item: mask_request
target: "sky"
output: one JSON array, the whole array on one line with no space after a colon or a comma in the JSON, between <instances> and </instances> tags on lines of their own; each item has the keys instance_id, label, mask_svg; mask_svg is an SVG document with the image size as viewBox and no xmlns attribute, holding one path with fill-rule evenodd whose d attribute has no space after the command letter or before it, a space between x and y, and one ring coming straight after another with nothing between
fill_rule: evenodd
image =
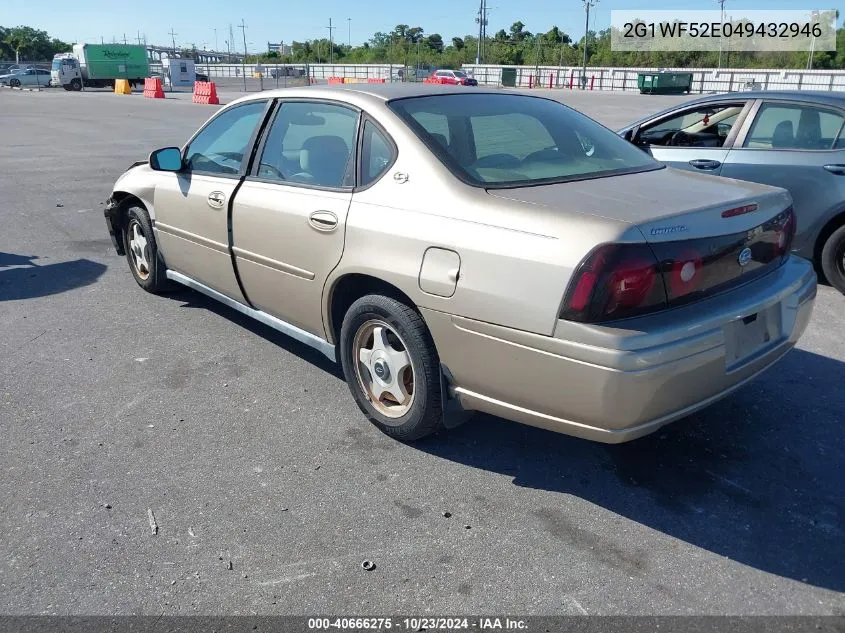
<instances>
[{"instance_id":1,"label":"sky","mask_svg":"<svg viewBox=\"0 0 845 633\"><path fill-rule=\"evenodd\" d=\"M426 33L440 33L448 44L452 37L477 32L476 18L480 0L427 0L416 2L398 2L394 0L283 0L278 1L226 0L175 1L171 0L42 0L35 2L17 2L2 0L6 5L0 13L0 23L4 26L26 25L45 30L52 36L71 42L124 41L137 42L139 36L151 44L171 44L171 28L178 46L226 50L230 23L233 28L235 49L243 51L243 36L238 26L244 19L248 52L266 51L267 42L289 42L328 37L329 18L336 28L333 32L335 41L357 45L367 40L377 31L390 31L398 24L423 27ZM585 16L582 0L487 0L489 12L488 36L520 19L530 32L545 31L556 25L576 40L583 35ZM600 0L591 10L590 28L597 31L610 26L610 10L679 9L709 9L718 7L717 0ZM726 0L726 14L731 9L829 9L834 3L829 0L817 3L792 0Z\"/></svg>"}]
</instances>

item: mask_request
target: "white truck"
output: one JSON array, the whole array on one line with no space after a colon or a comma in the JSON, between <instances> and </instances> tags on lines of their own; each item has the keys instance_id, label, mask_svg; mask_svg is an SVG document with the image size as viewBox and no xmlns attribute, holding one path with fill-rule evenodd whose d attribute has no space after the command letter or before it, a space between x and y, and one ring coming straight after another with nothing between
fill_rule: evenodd
<instances>
[{"instance_id":1,"label":"white truck","mask_svg":"<svg viewBox=\"0 0 845 633\"><path fill-rule=\"evenodd\" d=\"M61 86L68 90L78 91L85 87L113 87L115 79L127 79L133 87L144 82L145 78L150 76L149 61L145 47L138 45L116 44L74 44L71 52L56 54L53 59L51 71L51 83L56 86Z\"/></svg>"}]
</instances>

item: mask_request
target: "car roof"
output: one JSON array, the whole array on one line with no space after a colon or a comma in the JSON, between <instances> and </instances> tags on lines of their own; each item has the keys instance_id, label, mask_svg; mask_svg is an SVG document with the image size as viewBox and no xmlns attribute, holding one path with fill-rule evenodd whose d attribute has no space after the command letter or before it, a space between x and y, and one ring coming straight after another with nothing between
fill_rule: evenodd
<instances>
[{"instance_id":1,"label":"car roof","mask_svg":"<svg viewBox=\"0 0 845 633\"><path fill-rule=\"evenodd\" d=\"M759 99L785 99L805 102L828 103L842 106L841 105L845 104L845 93L841 92L809 90L759 90L755 91L743 91L709 95L698 99L698 101L721 100L725 98L741 98L746 99L750 98Z\"/></svg>"},{"instance_id":2,"label":"car roof","mask_svg":"<svg viewBox=\"0 0 845 633\"><path fill-rule=\"evenodd\" d=\"M466 87L434 84L396 82L398 83L371 83L324 85L274 89L248 95L239 99L233 103L256 99L277 98L319 98L344 100L345 95L351 101L364 101L384 103L388 100L425 96L456 94L508 94L521 95L521 93L494 88L475 88L469 93Z\"/></svg>"},{"instance_id":3,"label":"car roof","mask_svg":"<svg viewBox=\"0 0 845 633\"><path fill-rule=\"evenodd\" d=\"M735 99L787 100L796 102L838 106L845 107L845 93L841 92L805 90L755 90L753 91L740 91L702 95L696 98L680 103L676 103L660 111L655 112L626 125L623 129L627 129L672 112L692 106L718 101L718 102Z\"/></svg>"}]
</instances>

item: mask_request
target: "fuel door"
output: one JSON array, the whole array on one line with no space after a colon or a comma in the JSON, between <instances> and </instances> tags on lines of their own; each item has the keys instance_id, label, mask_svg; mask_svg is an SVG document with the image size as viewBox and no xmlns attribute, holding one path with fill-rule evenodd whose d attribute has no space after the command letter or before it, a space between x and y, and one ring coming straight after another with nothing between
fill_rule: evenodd
<instances>
[{"instance_id":1,"label":"fuel door","mask_svg":"<svg viewBox=\"0 0 845 633\"><path fill-rule=\"evenodd\" d=\"M434 295L444 297L450 297L454 295L460 272L460 257L456 251L434 247L430 247L424 253L419 276L419 286L422 291Z\"/></svg>"}]
</instances>

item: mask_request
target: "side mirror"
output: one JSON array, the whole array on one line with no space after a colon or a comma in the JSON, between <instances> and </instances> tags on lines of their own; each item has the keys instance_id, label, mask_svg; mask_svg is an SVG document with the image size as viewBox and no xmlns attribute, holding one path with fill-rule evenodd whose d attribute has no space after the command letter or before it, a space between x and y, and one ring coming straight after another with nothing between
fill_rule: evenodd
<instances>
[{"instance_id":1,"label":"side mirror","mask_svg":"<svg viewBox=\"0 0 845 633\"><path fill-rule=\"evenodd\" d=\"M159 171L178 172L183 168L183 164L181 150L176 147L169 147L154 151L150 154L149 159L150 167L154 170Z\"/></svg>"},{"instance_id":2,"label":"side mirror","mask_svg":"<svg viewBox=\"0 0 845 633\"><path fill-rule=\"evenodd\" d=\"M630 128L624 132L623 137L626 140L636 145L639 145L638 139L640 127L641 126L637 125L631 128Z\"/></svg>"}]
</instances>

